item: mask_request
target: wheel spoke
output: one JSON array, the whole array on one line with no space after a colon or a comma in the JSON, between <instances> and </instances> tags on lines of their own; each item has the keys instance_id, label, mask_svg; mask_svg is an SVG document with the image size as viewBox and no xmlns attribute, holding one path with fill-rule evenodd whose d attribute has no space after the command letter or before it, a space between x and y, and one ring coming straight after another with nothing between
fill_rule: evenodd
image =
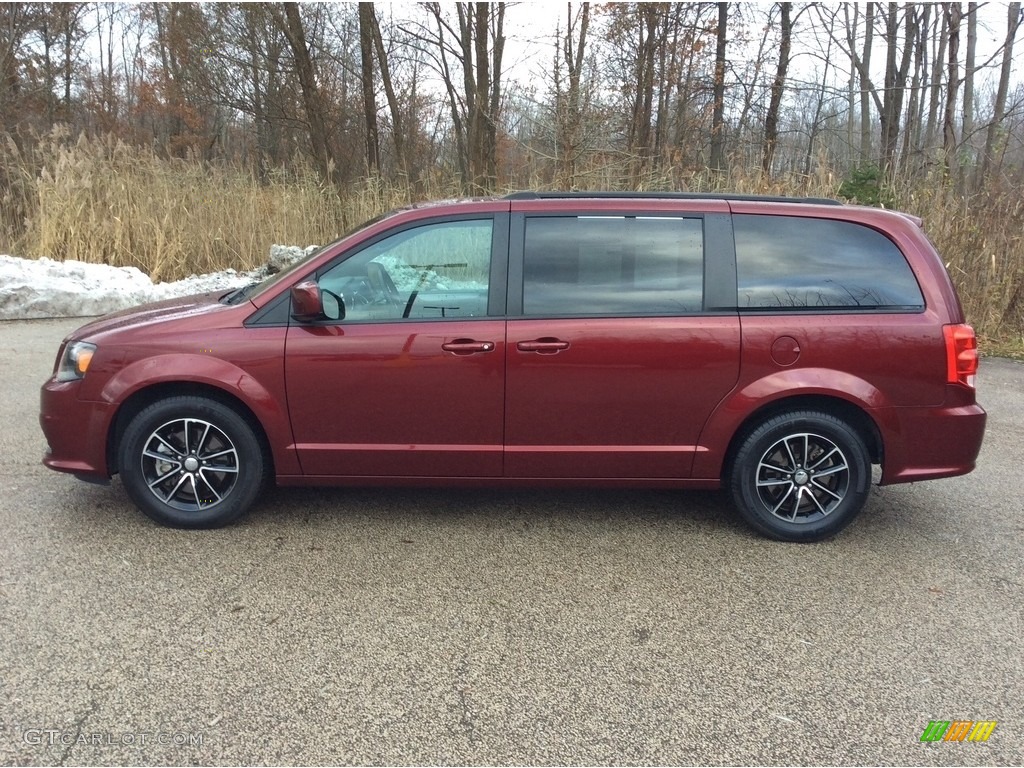
<instances>
[{"instance_id":1,"label":"wheel spoke","mask_svg":"<svg viewBox=\"0 0 1024 768\"><path fill-rule=\"evenodd\" d=\"M815 472L815 477L819 477L831 475L847 470L848 466L844 463L843 464L830 467L826 469Z\"/></svg>"},{"instance_id":2,"label":"wheel spoke","mask_svg":"<svg viewBox=\"0 0 1024 768\"><path fill-rule=\"evenodd\" d=\"M195 499L197 509L202 509L202 503L199 498L197 486L194 474L189 474L188 476L190 480L194 497Z\"/></svg>"},{"instance_id":3,"label":"wheel spoke","mask_svg":"<svg viewBox=\"0 0 1024 768\"><path fill-rule=\"evenodd\" d=\"M814 470L823 463L830 457L834 454L838 452L838 448L834 446L826 453L812 465L807 463L806 467L807 469Z\"/></svg>"},{"instance_id":4,"label":"wheel spoke","mask_svg":"<svg viewBox=\"0 0 1024 768\"><path fill-rule=\"evenodd\" d=\"M841 501L845 496L836 493L827 487L819 483L818 483L816 479L811 479L811 485L816 489L822 491L828 494L838 501Z\"/></svg>"},{"instance_id":5,"label":"wheel spoke","mask_svg":"<svg viewBox=\"0 0 1024 768\"><path fill-rule=\"evenodd\" d=\"M795 522L800 509L804 493L806 489L805 486L800 486L796 488L796 493L793 500L791 509L792 513L789 518L791 522Z\"/></svg>"},{"instance_id":6,"label":"wheel spoke","mask_svg":"<svg viewBox=\"0 0 1024 768\"><path fill-rule=\"evenodd\" d=\"M828 514L828 512L818 499L817 496L810 487L807 487L807 495L818 509L823 516Z\"/></svg>"},{"instance_id":7,"label":"wheel spoke","mask_svg":"<svg viewBox=\"0 0 1024 768\"><path fill-rule=\"evenodd\" d=\"M780 478L782 479L766 480L757 480L757 486L762 487L774 487L783 485L792 484L792 480L788 478Z\"/></svg>"},{"instance_id":8,"label":"wheel spoke","mask_svg":"<svg viewBox=\"0 0 1024 768\"><path fill-rule=\"evenodd\" d=\"M161 462L172 463L179 466L181 465L181 461L175 457L147 450L144 450L143 455L147 457Z\"/></svg>"},{"instance_id":9,"label":"wheel spoke","mask_svg":"<svg viewBox=\"0 0 1024 768\"><path fill-rule=\"evenodd\" d=\"M208 470L204 468L199 470L199 475L208 489L209 489L216 498L216 502L220 502L223 498L217 492L213 485L208 481L204 473Z\"/></svg>"},{"instance_id":10,"label":"wheel spoke","mask_svg":"<svg viewBox=\"0 0 1024 768\"><path fill-rule=\"evenodd\" d=\"M175 496L178 491L188 478L188 475L182 474L178 481L173 488L163 500L168 503Z\"/></svg>"},{"instance_id":11,"label":"wheel spoke","mask_svg":"<svg viewBox=\"0 0 1024 768\"><path fill-rule=\"evenodd\" d=\"M201 455L198 457L201 459L207 461L229 454L235 454L235 450L231 448L212 454L203 456Z\"/></svg>"},{"instance_id":12,"label":"wheel spoke","mask_svg":"<svg viewBox=\"0 0 1024 768\"><path fill-rule=\"evenodd\" d=\"M176 468L171 470L165 474L148 483L148 488L153 489L157 485L161 483L169 478L180 470Z\"/></svg>"},{"instance_id":13,"label":"wheel spoke","mask_svg":"<svg viewBox=\"0 0 1024 768\"><path fill-rule=\"evenodd\" d=\"M207 423L205 427L204 431L198 443L196 450L196 455L199 456L202 452L203 446L209 433L211 425Z\"/></svg>"},{"instance_id":14,"label":"wheel spoke","mask_svg":"<svg viewBox=\"0 0 1024 768\"><path fill-rule=\"evenodd\" d=\"M237 474L239 470L234 467L208 466L203 469L206 471L214 472L235 473Z\"/></svg>"},{"instance_id":15,"label":"wheel spoke","mask_svg":"<svg viewBox=\"0 0 1024 768\"><path fill-rule=\"evenodd\" d=\"M794 484L790 483L789 487L778 503L771 511L773 515L778 513L778 512L785 502L791 495L795 486Z\"/></svg>"},{"instance_id":16,"label":"wheel spoke","mask_svg":"<svg viewBox=\"0 0 1024 768\"><path fill-rule=\"evenodd\" d=\"M785 439L782 441L790 460L789 469L794 470L797 468L798 464L789 444L789 439Z\"/></svg>"},{"instance_id":17,"label":"wheel spoke","mask_svg":"<svg viewBox=\"0 0 1024 768\"><path fill-rule=\"evenodd\" d=\"M179 457L184 455L174 446L158 434L155 433L151 436L158 440L165 445L168 449L172 451L174 456L178 456Z\"/></svg>"}]
</instances>

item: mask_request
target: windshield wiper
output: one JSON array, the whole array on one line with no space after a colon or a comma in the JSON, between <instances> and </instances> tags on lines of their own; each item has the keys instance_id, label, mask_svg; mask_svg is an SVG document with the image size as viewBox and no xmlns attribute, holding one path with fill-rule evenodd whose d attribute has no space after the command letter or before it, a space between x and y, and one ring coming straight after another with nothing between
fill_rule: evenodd
<instances>
[{"instance_id":1,"label":"windshield wiper","mask_svg":"<svg viewBox=\"0 0 1024 768\"><path fill-rule=\"evenodd\" d=\"M252 289L259 285L259 282L253 282L234 290L220 299L227 304L231 305L240 303L247 298Z\"/></svg>"}]
</instances>

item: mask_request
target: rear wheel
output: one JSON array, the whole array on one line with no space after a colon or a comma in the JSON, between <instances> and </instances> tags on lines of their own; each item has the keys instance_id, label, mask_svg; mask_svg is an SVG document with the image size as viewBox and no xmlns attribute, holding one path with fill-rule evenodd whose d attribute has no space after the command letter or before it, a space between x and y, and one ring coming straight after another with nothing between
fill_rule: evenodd
<instances>
[{"instance_id":1,"label":"rear wheel","mask_svg":"<svg viewBox=\"0 0 1024 768\"><path fill-rule=\"evenodd\" d=\"M187 528L212 528L228 524L245 512L251 505L263 484L266 465L261 447L252 427L235 411L219 402L202 397L180 396L159 401L144 409L131 420L122 437L119 454L119 469L125 489L136 504L147 516L165 525Z\"/></svg>"},{"instance_id":2,"label":"rear wheel","mask_svg":"<svg viewBox=\"0 0 1024 768\"><path fill-rule=\"evenodd\" d=\"M729 485L735 505L743 518L755 529L772 538L787 541L817 541L835 534L851 522L867 501L871 481L870 459L863 440L854 428L830 414L813 411L800 411L773 416L752 430L742 442L733 461Z\"/></svg>"}]
</instances>

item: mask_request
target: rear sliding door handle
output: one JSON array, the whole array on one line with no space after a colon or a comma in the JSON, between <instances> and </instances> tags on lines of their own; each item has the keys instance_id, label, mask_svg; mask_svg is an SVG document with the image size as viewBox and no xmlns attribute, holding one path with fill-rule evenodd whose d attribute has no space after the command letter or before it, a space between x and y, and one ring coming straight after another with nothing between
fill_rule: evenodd
<instances>
[{"instance_id":1,"label":"rear sliding door handle","mask_svg":"<svg viewBox=\"0 0 1024 768\"><path fill-rule=\"evenodd\" d=\"M570 344L568 342L553 338L546 337L544 338L528 341L521 341L517 343L517 350L524 352L534 352L542 354L553 354L569 348Z\"/></svg>"},{"instance_id":2,"label":"rear sliding door handle","mask_svg":"<svg viewBox=\"0 0 1024 768\"><path fill-rule=\"evenodd\" d=\"M493 351L495 347L494 342L486 341L478 341L470 339L457 339L450 342L446 342L442 344L442 350L462 355L487 352Z\"/></svg>"}]
</instances>

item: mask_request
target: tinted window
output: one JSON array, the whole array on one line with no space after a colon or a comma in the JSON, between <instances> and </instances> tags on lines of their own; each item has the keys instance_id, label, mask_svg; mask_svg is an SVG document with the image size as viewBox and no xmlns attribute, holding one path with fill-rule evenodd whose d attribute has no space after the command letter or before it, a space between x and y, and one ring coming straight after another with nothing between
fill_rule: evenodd
<instances>
[{"instance_id":1,"label":"tinted window","mask_svg":"<svg viewBox=\"0 0 1024 768\"><path fill-rule=\"evenodd\" d=\"M738 302L740 309L837 307L879 309L921 309L924 304L920 289L906 260L892 241L874 230L860 225L841 221L783 216L735 215L733 219L737 258Z\"/></svg>"},{"instance_id":2,"label":"tinted window","mask_svg":"<svg viewBox=\"0 0 1024 768\"><path fill-rule=\"evenodd\" d=\"M484 316L487 311L493 221L488 219L435 223L401 231L385 238L346 258L323 273L318 280L320 287L343 298L346 322Z\"/></svg>"},{"instance_id":3,"label":"tinted window","mask_svg":"<svg viewBox=\"0 0 1024 768\"><path fill-rule=\"evenodd\" d=\"M701 311L703 279L703 238L702 219L617 217L537 217L526 220L523 301L525 314L549 316L584 314L615 315L695 313Z\"/></svg>"}]
</instances>

